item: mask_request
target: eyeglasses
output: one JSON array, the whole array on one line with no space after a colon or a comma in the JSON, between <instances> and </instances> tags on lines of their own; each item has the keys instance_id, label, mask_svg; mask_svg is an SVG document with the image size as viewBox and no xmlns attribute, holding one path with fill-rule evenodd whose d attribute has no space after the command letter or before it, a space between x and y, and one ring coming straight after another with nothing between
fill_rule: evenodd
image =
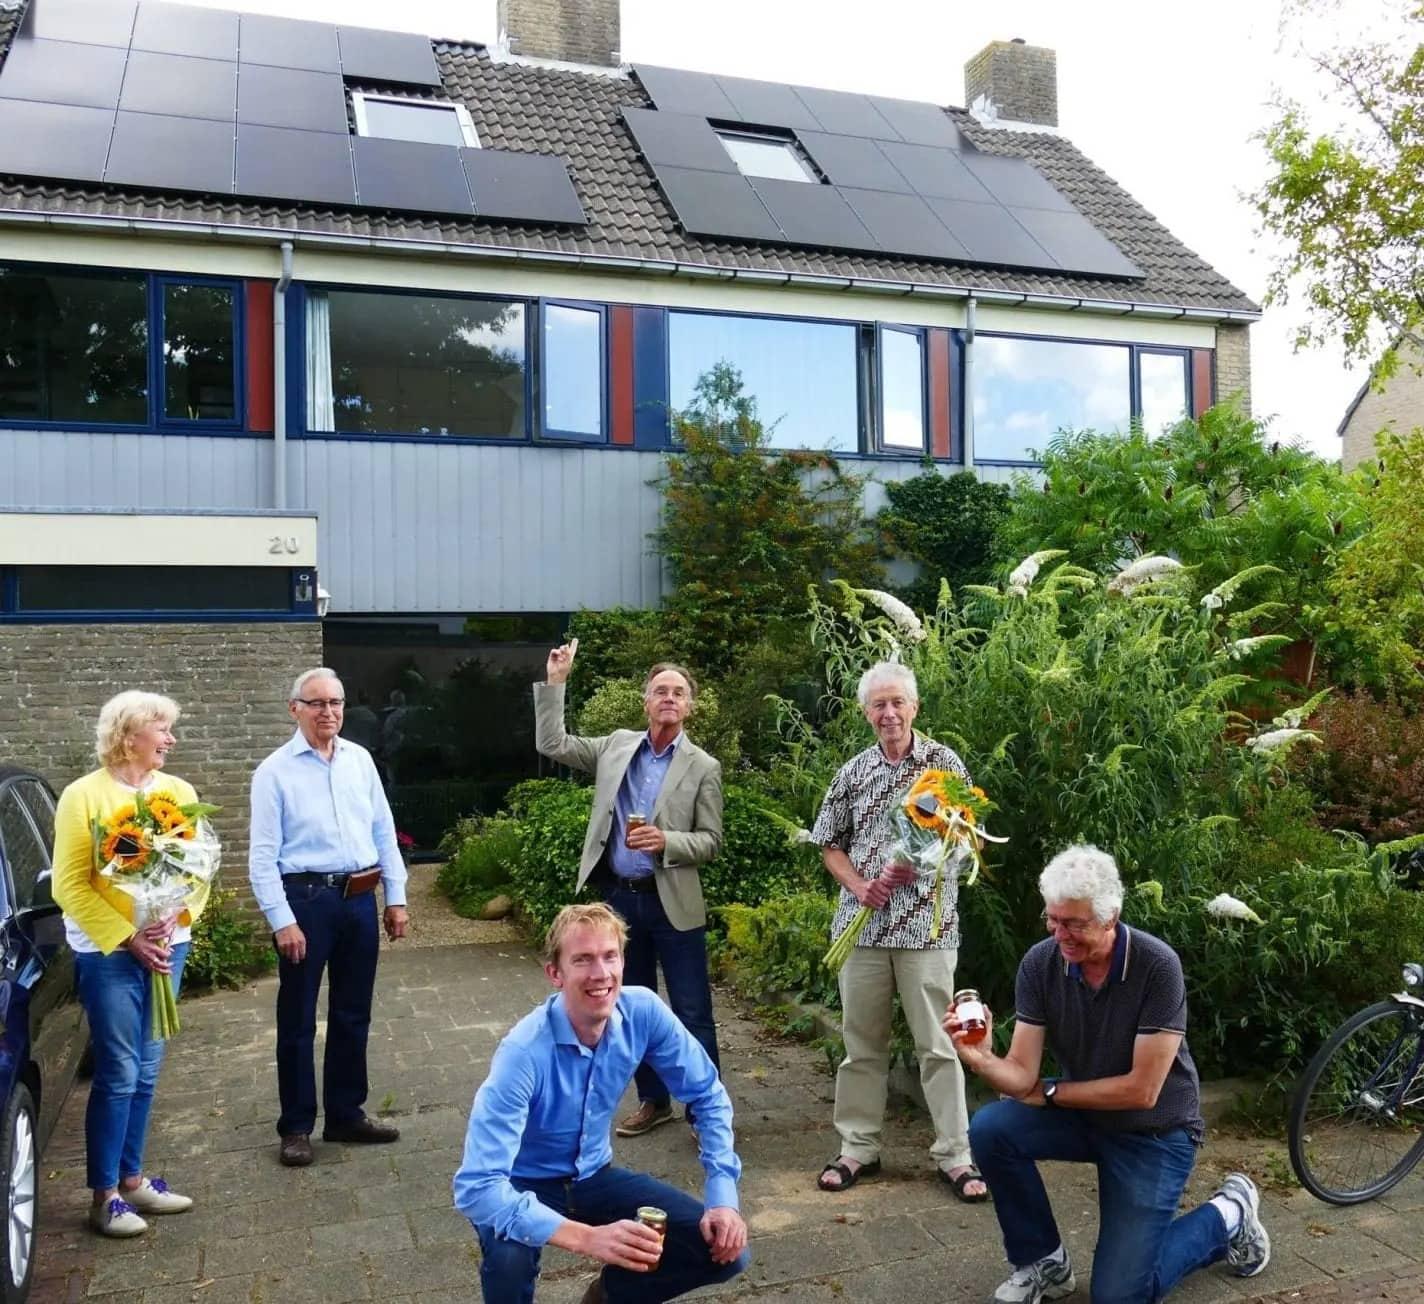
<instances>
[{"instance_id":1,"label":"eyeglasses","mask_svg":"<svg viewBox=\"0 0 1424 1304\"><path fill-rule=\"evenodd\" d=\"M1061 918L1051 915L1045 909L1040 916L1049 932L1055 932L1061 928L1072 936L1078 937L1083 935L1088 929L1096 924L1097 920L1087 919Z\"/></svg>"},{"instance_id":2,"label":"eyeglasses","mask_svg":"<svg viewBox=\"0 0 1424 1304\"><path fill-rule=\"evenodd\" d=\"M296 698L296 702L313 709L318 710L325 708L332 710L341 710L344 705L344 698L315 699L306 699Z\"/></svg>"}]
</instances>

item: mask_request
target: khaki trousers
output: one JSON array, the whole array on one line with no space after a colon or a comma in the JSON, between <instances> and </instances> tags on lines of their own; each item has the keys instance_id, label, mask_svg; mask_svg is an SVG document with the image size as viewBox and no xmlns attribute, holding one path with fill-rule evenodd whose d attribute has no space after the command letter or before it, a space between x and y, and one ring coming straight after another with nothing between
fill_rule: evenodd
<instances>
[{"instance_id":1,"label":"khaki trousers","mask_svg":"<svg viewBox=\"0 0 1424 1304\"><path fill-rule=\"evenodd\" d=\"M834 1122L841 1139L841 1154L863 1164L878 1159L887 1094L893 995L898 992L914 1041L921 1082L936 1135L930 1153L938 1168L956 1167L972 1163L968 1137L968 1123L963 1072L941 1021L952 998L957 951L953 949L907 949L860 946L853 948L839 975L846 1054L837 1072Z\"/></svg>"}]
</instances>

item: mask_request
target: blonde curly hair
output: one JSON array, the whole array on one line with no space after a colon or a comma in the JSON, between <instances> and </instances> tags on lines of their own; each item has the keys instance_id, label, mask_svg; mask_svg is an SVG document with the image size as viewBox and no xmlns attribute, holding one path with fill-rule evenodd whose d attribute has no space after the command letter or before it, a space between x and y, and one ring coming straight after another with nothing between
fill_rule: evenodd
<instances>
[{"instance_id":1,"label":"blonde curly hair","mask_svg":"<svg viewBox=\"0 0 1424 1304\"><path fill-rule=\"evenodd\" d=\"M127 690L109 699L100 710L96 730L96 753L100 764L110 767L122 764L128 759L127 742L135 732L153 723L161 722L172 728L181 714L178 704L168 697L160 694L138 690Z\"/></svg>"}]
</instances>

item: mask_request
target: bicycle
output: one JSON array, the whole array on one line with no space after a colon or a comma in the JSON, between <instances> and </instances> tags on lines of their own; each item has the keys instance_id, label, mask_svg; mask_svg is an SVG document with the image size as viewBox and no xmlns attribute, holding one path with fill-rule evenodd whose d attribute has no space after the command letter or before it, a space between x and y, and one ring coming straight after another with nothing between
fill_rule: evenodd
<instances>
[{"instance_id":1,"label":"bicycle","mask_svg":"<svg viewBox=\"0 0 1424 1304\"><path fill-rule=\"evenodd\" d=\"M1289 1152L1292 1166L1303 1187L1322 1202L1349 1206L1373 1199L1395 1187L1424 1157L1424 964L1406 964L1402 970L1405 990L1356 1012L1332 1033L1301 1074L1292 1100L1289 1123Z\"/></svg>"}]
</instances>

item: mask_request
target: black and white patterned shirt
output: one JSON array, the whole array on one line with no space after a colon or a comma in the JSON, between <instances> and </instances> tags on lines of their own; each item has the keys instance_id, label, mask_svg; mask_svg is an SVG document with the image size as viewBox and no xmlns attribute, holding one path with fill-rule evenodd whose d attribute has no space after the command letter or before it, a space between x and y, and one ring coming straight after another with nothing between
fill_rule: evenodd
<instances>
[{"instance_id":1,"label":"black and white patterned shirt","mask_svg":"<svg viewBox=\"0 0 1424 1304\"><path fill-rule=\"evenodd\" d=\"M953 749L915 732L911 749L899 763L889 761L878 743L847 761L832 781L811 832L812 843L845 851L856 871L869 880L878 877L887 862L896 835L889 815L896 799L927 769L945 769L971 782L967 768ZM943 892L941 928L938 938L931 940L934 911L932 882L922 882L894 888L886 905L872 915L858 941L857 945L912 949L950 949L959 947L956 880L947 874ZM831 930L833 938L844 932L861 905L852 892L842 887Z\"/></svg>"}]
</instances>

